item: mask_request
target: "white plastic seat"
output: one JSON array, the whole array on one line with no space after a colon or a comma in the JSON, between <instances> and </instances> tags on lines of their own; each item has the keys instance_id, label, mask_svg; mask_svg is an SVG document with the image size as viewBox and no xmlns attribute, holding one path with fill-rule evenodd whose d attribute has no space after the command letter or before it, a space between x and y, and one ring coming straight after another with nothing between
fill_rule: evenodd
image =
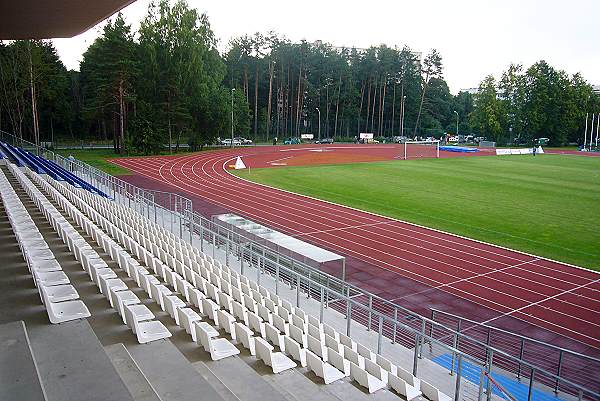
<instances>
[{"instance_id":1,"label":"white plastic seat","mask_svg":"<svg viewBox=\"0 0 600 401\"><path fill-rule=\"evenodd\" d=\"M344 358L355 364L362 369L364 369L364 358L355 351L351 349L344 345Z\"/></svg>"},{"instance_id":2,"label":"white plastic seat","mask_svg":"<svg viewBox=\"0 0 600 401\"><path fill-rule=\"evenodd\" d=\"M355 351L357 351L357 343L349 337L342 333L338 333L340 343L349 348Z\"/></svg>"},{"instance_id":3,"label":"white plastic seat","mask_svg":"<svg viewBox=\"0 0 600 401\"><path fill-rule=\"evenodd\" d=\"M265 325L261 318L257 315L254 313L250 311L247 312L248 320L248 326L256 333L261 337L265 337L266 336L265 331Z\"/></svg>"},{"instance_id":4,"label":"white plastic seat","mask_svg":"<svg viewBox=\"0 0 600 401\"><path fill-rule=\"evenodd\" d=\"M307 367L306 354L307 349L302 348L300 344L287 335L284 336L285 349L285 353L290 356L295 360L300 363L302 367Z\"/></svg>"},{"instance_id":5,"label":"white plastic seat","mask_svg":"<svg viewBox=\"0 0 600 401\"><path fill-rule=\"evenodd\" d=\"M151 291L152 297L156 303L160 305L162 310L165 311L164 296L170 295L172 294L171 290L166 287L165 285L161 284L150 284Z\"/></svg>"},{"instance_id":6,"label":"white plastic seat","mask_svg":"<svg viewBox=\"0 0 600 401\"><path fill-rule=\"evenodd\" d=\"M142 344L158 340L167 338L172 336L168 329L159 321L151 320L153 321L137 321L130 309L140 305L134 305L132 306L125 306L124 310L127 322L131 322L130 326L136 335L139 343Z\"/></svg>"},{"instance_id":7,"label":"white plastic seat","mask_svg":"<svg viewBox=\"0 0 600 401\"><path fill-rule=\"evenodd\" d=\"M397 367L387 359L382 356L378 354L376 354L376 363L383 368L389 373L394 374L392 375L397 375Z\"/></svg>"},{"instance_id":8,"label":"white plastic seat","mask_svg":"<svg viewBox=\"0 0 600 401\"><path fill-rule=\"evenodd\" d=\"M295 326L290 324L289 327L289 333L290 337L300 344L302 348L307 348L308 346L307 334L305 333L299 328Z\"/></svg>"},{"instance_id":9,"label":"white plastic seat","mask_svg":"<svg viewBox=\"0 0 600 401\"><path fill-rule=\"evenodd\" d=\"M307 326L307 333L322 342L325 342L325 335L323 331L320 328L309 323Z\"/></svg>"},{"instance_id":10,"label":"white plastic seat","mask_svg":"<svg viewBox=\"0 0 600 401\"><path fill-rule=\"evenodd\" d=\"M74 300L54 303L50 301L42 285L40 289L49 319L52 324L57 324L69 321L85 318L91 316L90 312L84 303L80 300Z\"/></svg>"},{"instance_id":11,"label":"white plastic seat","mask_svg":"<svg viewBox=\"0 0 600 401\"><path fill-rule=\"evenodd\" d=\"M409 401L418 397L423 394L421 391L405 382L404 380L393 374L388 374L388 382L391 388L399 394L401 395Z\"/></svg>"},{"instance_id":12,"label":"white plastic seat","mask_svg":"<svg viewBox=\"0 0 600 401\"><path fill-rule=\"evenodd\" d=\"M324 339L324 343L327 347L332 349L336 352L343 356L344 350L344 346L332 337L326 334L325 333Z\"/></svg>"},{"instance_id":13,"label":"white plastic seat","mask_svg":"<svg viewBox=\"0 0 600 401\"><path fill-rule=\"evenodd\" d=\"M350 378L358 383L367 389L369 393L373 393L377 391L386 387L386 384L382 381L370 374L364 369L355 364L356 363L350 362Z\"/></svg>"},{"instance_id":14,"label":"white plastic seat","mask_svg":"<svg viewBox=\"0 0 600 401\"><path fill-rule=\"evenodd\" d=\"M201 340L201 339L198 335L200 328L198 327L202 326L203 328L210 337L217 337L219 336L219 332L212 326L208 323L204 321L195 321L192 326L194 330L196 333L196 342L198 345L202 345Z\"/></svg>"},{"instance_id":15,"label":"white plastic seat","mask_svg":"<svg viewBox=\"0 0 600 401\"><path fill-rule=\"evenodd\" d=\"M308 349L319 357L325 362L327 362L327 350L324 344L318 339L310 335L309 334L307 338L308 344Z\"/></svg>"},{"instance_id":16,"label":"white plastic seat","mask_svg":"<svg viewBox=\"0 0 600 401\"><path fill-rule=\"evenodd\" d=\"M301 329L302 329L303 332L308 332L308 323L306 322L300 317L294 314L290 315L291 319L290 323Z\"/></svg>"},{"instance_id":17,"label":"white plastic seat","mask_svg":"<svg viewBox=\"0 0 600 401\"><path fill-rule=\"evenodd\" d=\"M196 288L190 288L188 291L189 297L190 297L189 301L194 305L199 308L202 313L202 299L206 298L205 294Z\"/></svg>"},{"instance_id":18,"label":"white plastic seat","mask_svg":"<svg viewBox=\"0 0 600 401\"><path fill-rule=\"evenodd\" d=\"M376 363L369 359L365 359L365 369L367 372L383 382L387 384L388 380L388 372Z\"/></svg>"},{"instance_id":19,"label":"white plastic seat","mask_svg":"<svg viewBox=\"0 0 600 401\"><path fill-rule=\"evenodd\" d=\"M273 324L273 317L271 311L265 306L261 304L257 304L257 313L264 321L268 323Z\"/></svg>"},{"instance_id":20,"label":"white plastic seat","mask_svg":"<svg viewBox=\"0 0 600 401\"><path fill-rule=\"evenodd\" d=\"M74 300L79 299L79 295L76 290L72 285L67 284L61 285L47 287L43 287L45 292L48 300L53 303Z\"/></svg>"},{"instance_id":21,"label":"white plastic seat","mask_svg":"<svg viewBox=\"0 0 600 401\"><path fill-rule=\"evenodd\" d=\"M210 336L210 331L204 326L205 322L200 322L200 324L196 324L197 331L200 341L204 348L210 355L212 360L214 361L239 354L239 350L225 338L216 338Z\"/></svg>"},{"instance_id":22,"label":"white plastic seat","mask_svg":"<svg viewBox=\"0 0 600 401\"><path fill-rule=\"evenodd\" d=\"M289 323L288 323L282 318L278 315L276 314L272 314L272 323L278 330L286 335L289 335Z\"/></svg>"},{"instance_id":23,"label":"white plastic seat","mask_svg":"<svg viewBox=\"0 0 600 401\"><path fill-rule=\"evenodd\" d=\"M53 259L49 260L32 260L30 266L30 270L40 273L52 272L57 271L61 271L62 268L57 260Z\"/></svg>"},{"instance_id":24,"label":"white plastic seat","mask_svg":"<svg viewBox=\"0 0 600 401\"><path fill-rule=\"evenodd\" d=\"M343 355L328 347L327 350L327 355L328 355L327 359L330 364L340 371L344 373L345 377L350 375L350 361L344 358Z\"/></svg>"},{"instance_id":25,"label":"white plastic seat","mask_svg":"<svg viewBox=\"0 0 600 401\"><path fill-rule=\"evenodd\" d=\"M268 323L264 323L265 331L265 338L272 344L277 347L283 352L285 352L285 346L284 337L276 327Z\"/></svg>"},{"instance_id":26,"label":"white plastic seat","mask_svg":"<svg viewBox=\"0 0 600 401\"><path fill-rule=\"evenodd\" d=\"M222 292L219 292L217 298L217 302L220 307L227 310L227 311L231 312L232 308L231 306L232 298L228 295Z\"/></svg>"},{"instance_id":27,"label":"white plastic seat","mask_svg":"<svg viewBox=\"0 0 600 401\"><path fill-rule=\"evenodd\" d=\"M375 362L375 354L367 347L359 343L357 343L357 347L356 351L362 356L366 359L368 359L374 362Z\"/></svg>"},{"instance_id":28,"label":"white plastic seat","mask_svg":"<svg viewBox=\"0 0 600 401\"><path fill-rule=\"evenodd\" d=\"M186 307L186 303L177 296L175 295L167 295L163 297L165 305L166 311L175 321L178 326L180 324L178 315L176 312L177 309Z\"/></svg>"},{"instance_id":29,"label":"white plastic seat","mask_svg":"<svg viewBox=\"0 0 600 401\"><path fill-rule=\"evenodd\" d=\"M141 301L139 299L133 292L129 290L121 291L116 291L111 288L109 290L110 298L112 302L113 306L117 311L121 317L123 323L126 323L124 312L124 306L129 305L140 304Z\"/></svg>"},{"instance_id":30,"label":"white plastic seat","mask_svg":"<svg viewBox=\"0 0 600 401\"><path fill-rule=\"evenodd\" d=\"M123 315L125 318L125 322L135 333L138 327L133 323L137 323L151 320L155 318L154 314L151 311L146 305L140 304L132 304L128 305L123 305Z\"/></svg>"},{"instance_id":31,"label":"white plastic seat","mask_svg":"<svg viewBox=\"0 0 600 401\"><path fill-rule=\"evenodd\" d=\"M218 324L218 317L216 313L216 312L219 308L219 305L215 303L212 299L207 298L203 298L205 299L202 299L202 311L204 315L209 317L217 326Z\"/></svg>"},{"instance_id":32,"label":"white plastic seat","mask_svg":"<svg viewBox=\"0 0 600 401\"><path fill-rule=\"evenodd\" d=\"M425 397L431 401L451 401L452 399L451 397L439 391L438 389L427 382L421 380L420 385L420 389L424 397Z\"/></svg>"},{"instance_id":33,"label":"white plastic seat","mask_svg":"<svg viewBox=\"0 0 600 401\"><path fill-rule=\"evenodd\" d=\"M178 318L180 323L185 329L188 334L190 334L193 340L196 341L196 332L193 327L193 324L202 320L199 314L190 308L178 308L177 310Z\"/></svg>"},{"instance_id":34,"label":"white plastic seat","mask_svg":"<svg viewBox=\"0 0 600 401\"><path fill-rule=\"evenodd\" d=\"M325 384L329 384L345 377L345 374L334 367L328 363L324 362L316 355L309 350L306 352L306 356L307 364L310 370L314 372L317 376L323 378Z\"/></svg>"},{"instance_id":35,"label":"white plastic seat","mask_svg":"<svg viewBox=\"0 0 600 401\"><path fill-rule=\"evenodd\" d=\"M248 322L247 309L242 306L241 304L236 301L232 301L232 304L233 314L235 318L243 322L244 325L249 326Z\"/></svg>"},{"instance_id":36,"label":"white plastic seat","mask_svg":"<svg viewBox=\"0 0 600 401\"><path fill-rule=\"evenodd\" d=\"M224 310L220 309L216 311L218 318L218 326L223 329L226 333L230 334L231 338L236 341L236 335L234 326L236 319L230 313Z\"/></svg>"},{"instance_id":37,"label":"white plastic seat","mask_svg":"<svg viewBox=\"0 0 600 401\"><path fill-rule=\"evenodd\" d=\"M288 369L296 367L298 365L295 362L286 356L281 352L273 352L273 348L267 341L260 337L255 337L255 341L256 351L257 357L263 361L267 366L271 366L273 373L279 373Z\"/></svg>"},{"instance_id":38,"label":"white plastic seat","mask_svg":"<svg viewBox=\"0 0 600 401\"><path fill-rule=\"evenodd\" d=\"M408 385L413 387L417 389L417 390L421 389L421 380L413 375L412 372L410 372L406 370L399 366L397 366L396 369L396 373L395 375L405 381Z\"/></svg>"},{"instance_id":39,"label":"white plastic seat","mask_svg":"<svg viewBox=\"0 0 600 401\"><path fill-rule=\"evenodd\" d=\"M107 276L100 276L99 279L100 288L100 292L110 301L110 295L109 288L114 288L115 291L121 291L128 290L127 286L121 279L117 278L107 278ZM111 307L115 307L114 306L111 300Z\"/></svg>"},{"instance_id":40,"label":"white plastic seat","mask_svg":"<svg viewBox=\"0 0 600 401\"><path fill-rule=\"evenodd\" d=\"M252 330L242 323L236 322L234 326L237 341L242 343L245 348L249 350L251 355L256 355L255 342Z\"/></svg>"},{"instance_id":41,"label":"white plastic seat","mask_svg":"<svg viewBox=\"0 0 600 401\"><path fill-rule=\"evenodd\" d=\"M70 284L70 280L69 279L64 272L60 271L56 271L52 272L34 272L34 276L36 280L36 285L46 287L59 285Z\"/></svg>"}]
</instances>

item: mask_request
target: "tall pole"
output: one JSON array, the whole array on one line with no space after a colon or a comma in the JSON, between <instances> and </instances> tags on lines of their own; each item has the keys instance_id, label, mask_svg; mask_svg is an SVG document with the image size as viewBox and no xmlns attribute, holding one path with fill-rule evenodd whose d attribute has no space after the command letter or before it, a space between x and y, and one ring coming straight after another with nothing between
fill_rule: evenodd
<instances>
[{"instance_id":1,"label":"tall pole","mask_svg":"<svg viewBox=\"0 0 600 401\"><path fill-rule=\"evenodd\" d=\"M595 143L596 149L598 146L598 139L599 134L598 133L600 126L600 113L598 113L597 118L596 134Z\"/></svg>"},{"instance_id":2,"label":"tall pole","mask_svg":"<svg viewBox=\"0 0 600 401\"><path fill-rule=\"evenodd\" d=\"M320 142L321 138L321 117L320 110L317 106L316 110L318 113L318 139Z\"/></svg>"},{"instance_id":3,"label":"tall pole","mask_svg":"<svg viewBox=\"0 0 600 401\"><path fill-rule=\"evenodd\" d=\"M234 137L234 94L235 88L232 88L231 91L231 146L233 149L234 143L233 145Z\"/></svg>"},{"instance_id":4,"label":"tall pole","mask_svg":"<svg viewBox=\"0 0 600 401\"><path fill-rule=\"evenodd\" d=\"M457 143L460 143L458 138L459 136L459 115L457 111L455 109L454 112L456 115L456 129Z\"/></svg>"},{"instance_id":5,"label":"tall pole","mask_svg":"<svg viewBox=\"0 0 600 401\"><path fill-rule=\"evenodd\" d=\"M584 134L584 140L583 149L585 152L587 141L587 133L588 121L589 113L586 113L585 127Z\"/></svg>"},{"instance_id":6,"label":"tall pole","mask_svg":"<svg viewBox=\"0 0 600 401\"><path fill-rule=\"evenodd\" d=\"M402 99L401 106L401 137L404 137L404 125L405 109L405 105L406 95L404 95Z\"/></svg>"}]
</instances>

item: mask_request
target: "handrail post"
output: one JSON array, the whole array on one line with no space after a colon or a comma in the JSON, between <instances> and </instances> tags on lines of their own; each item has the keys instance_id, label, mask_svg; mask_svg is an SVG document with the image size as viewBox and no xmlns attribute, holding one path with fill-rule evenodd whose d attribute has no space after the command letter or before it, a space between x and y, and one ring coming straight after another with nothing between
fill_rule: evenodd
<instances>
[{"instance_id":1,"label":"handrail post","mask_svg":"<svg viewBox=\"0 0 600 401\"><path fill-rule=\"evenodd\" d=\"M493 365L493 351L492 349L488 349L487 355L488 369L488 375L491 377ZM488 379L486 389L486 395L487 401L491 401L492 395L492 384L490 379L488 376Z\"/></svg>"},{"instance_id":2,"label":"handrail post","mask_svg":"<svg viewBox=\"0 0 600 401\"><path fill-rule=\"evenodd\" d=\"M320 323L323 323L324 307L324 296L325 290L324 292L324 288L321 284L320 291L320 308L319 319Z\"/></svg>"},{"instance_id":3,"label":"handrail post","mask_svg":"<svg viewBox=\"0 0 600 401\"><path fill-rule=\"evenodd\" d=\"M460 401L461 378L462 374L461 369L462 371L462 354L458 353L457 368L457 372L455 384L455 388L454 401Z\"/></svg>"},{"instance_id":4,"label":"handrail post","mask_svg":"<svg viewBox=\"0 0 600 401\"><path fill-rule=\"evenodd\" d=\"M397 328L398 312L398 308L396 306L394 309L394 322L393 329L392 344L395 344L396 342Z\"/></svg>"},{"instance_id":5,"label":"handrail post","mask_svg":"<svg viewBox=\"0 0 600 401\"><path fill-rule=\"evenodd\" d=\"M412 372L413 376L417 376L418 365L419 353L420 334L416 332L415 339L414 349L413 360L413 368Z\"/></svg>"},{"instance_id":6,"label":"handrail post","mask_svg":"<svg viewBox=\"0 0 600 401\"><path fill-rule=\"evenodd\" d=\"M455 364L456 352L455 350L458 350L459 340L459 334L461 326L461 320L459 320L458 319L456 332L454 333L453 340L453 346L451 366L450 373L452 376L454 373L454 368Z\"/></svg>"},{"instance_id":7,"label":"handrail post","mask_svg":"<svg viewBox=\"0 0 600 401\"><path fill-rule=\"evenodd\" d=\"M419 350L418 357L421 358L422 358L422 352L423 344L425 340L426 325L426 321L423 319L420 321L422 322L421 327L420 339L419 344Z\"/></svg>"},{"instance_id":8,"label":"handrail post","mask_svg":"<svg viewBox=\"0 0 600 401\"><path fill-rule=\"evenodd\" d=\"M368 318L367 331L371 331L372 317L372 295L369 295L368 300L369 300L368 307Z\"/></svg>"},{"instance_id":9,"label":"handrail post","mask_svg":"<svg viewBox=\"0 0 600 401\"><path fill-rule=\"evenodd\" d=\"M349 338L350 334L351 320L351 316L352 306L349 296L347 299L347 308L346 321L347 319L346 326L346 334Z\"/></svg>"},{"instance_id":10,"label":"handrail post","mask_svg":"<svg viewBox=\"0 0 600 401\"><path fill-rule=\"evenodd\" d=\"M377 349L377 353L380 354L381 354L382 345L383 325L383 316L379 314L378 336Z\"/></svg>"},{"instance_id":11,"label":"handrail post","mask_svg":"<svg viewBox=\"0 0 600 401\"><path fill-rule=\"evenodd\" d=\"M527 401L531 401L532 400L533 392L533 388L535 375L535 371L532 367L531 371L530 378L529 382L528 395Z\"/></svg>"},{"instance_id":12,"label":"handrail post","mask_svg":"<svg viewBox=\"0 0 600 401\"><path fill-rule=\"evenodd\" d=\"M524 353L525 339L521 339L520 345L519 358L517 374L517 379L520 383L521 377L522 368L522 364Z\"/></svg>"},{"instance_id":13,"label":"handrail post","mask_svg":"<svg viewBox=\"0 0 600 401\"><path fill-rule=\"evenodd\" d=\"M559 390L560 381L560 377L563 361L563 351L561 350L559 354L559 358L557 370L556 379L554 390L555 393L557 394Z\"/></svg>"}]
</instances>

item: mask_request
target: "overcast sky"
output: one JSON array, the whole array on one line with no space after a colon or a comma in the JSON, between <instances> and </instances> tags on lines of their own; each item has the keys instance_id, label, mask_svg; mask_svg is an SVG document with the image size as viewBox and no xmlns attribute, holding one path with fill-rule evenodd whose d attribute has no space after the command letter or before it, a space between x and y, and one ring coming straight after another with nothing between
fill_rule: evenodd
<instances>
[{"instance_id":1,"label":"overcast sky","mask_svg":"<svg viewBox=\"0 0 600 401\"><path fill-rule=\"evenodd\" d=\"M543 58L555 67L566 70L570 74L581 72L590 84L600 85L600 0L386 0L357 1L353 0L308 0L292 2L277 0L228 1L222 0L188 0L190 6L206 13L219 40L219 50L224 51L230 38L242 35L273 30L295 42L304 39L308 41L322 40L337 46L367 47L384 43L388 45L401 47L406 44L416 51L426 52L433 47L443 56L444 76L454 94L463 88L476 87L485 75L493 74L497 77L512 62L527 66ZM69 69L78 69L84 51L101 32L102 24L75 38L54 40L61 58ZM146 12L149 0L138 0L123 10L126 19L136 29Z\"/></svg>"}]
</instances>

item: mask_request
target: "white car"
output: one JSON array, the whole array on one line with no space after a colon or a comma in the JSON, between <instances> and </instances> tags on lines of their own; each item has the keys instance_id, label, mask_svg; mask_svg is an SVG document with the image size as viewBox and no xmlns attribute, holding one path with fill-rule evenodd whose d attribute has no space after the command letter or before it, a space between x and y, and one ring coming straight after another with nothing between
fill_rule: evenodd
<instances>
[{"instance_id":1,"label":"white car","mask_svg":"<svg viewBox=\"0 0 600 401\"><path fill-rule=\"evenodd\" d=\"M231 146L232 144L232 139L228 138L227 138L220 141L220 144L226 146ZM233 146L237 146L242 144L240 140L235 138L233 140Z\"/></svg>"}]
</instances>

